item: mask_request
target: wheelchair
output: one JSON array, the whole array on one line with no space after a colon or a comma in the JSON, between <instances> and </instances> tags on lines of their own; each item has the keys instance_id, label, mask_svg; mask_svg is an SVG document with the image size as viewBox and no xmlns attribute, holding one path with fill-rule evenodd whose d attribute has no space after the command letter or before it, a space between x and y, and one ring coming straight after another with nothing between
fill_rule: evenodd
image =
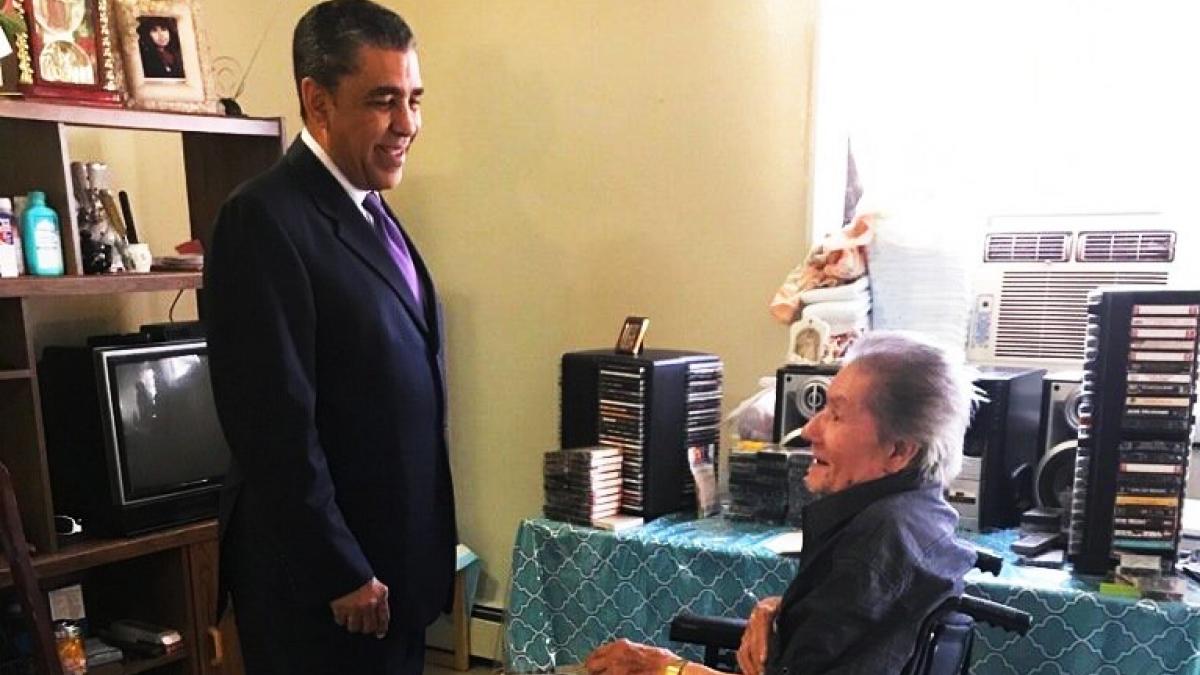
<instances>
[{"instance_id":1,"label":"wheelchair","mask_svg":"<svg viewBox=\"0 0 1200 675\"><path fill-rule=\"evenodd\" d=\"M924 620L913 655L902 675L967 675L976 623L985 623L1024 636L1031 627L1032 617L1026 612L984 599L965 594L947 599ZM684 612L671 622L669 638L673 641L704 646L704 665L720 670L737 673L736 655L747 620L697 615ZM977 552L975 568L998 576L1003 563L1002 558L981 550Z\"/></svg>"}]
</instances>

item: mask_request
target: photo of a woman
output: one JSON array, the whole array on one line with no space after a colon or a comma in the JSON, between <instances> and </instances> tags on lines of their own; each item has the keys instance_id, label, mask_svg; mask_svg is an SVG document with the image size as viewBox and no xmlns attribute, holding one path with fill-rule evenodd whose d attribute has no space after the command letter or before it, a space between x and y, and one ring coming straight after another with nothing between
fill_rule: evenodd
<instances>
[{"instance_id":1,"label":"photo of a woman","mask_svg":"<svg viewBox=\"0 0 1200 675\"><path fill-rule=\"evenodd\" d=\"M176 19L171 17L151 16L142 16L137 19L138 25L137 29L143 76L148 79L157 78L182 79L186 77L184 70Z\"/></svg>"}]
</instances>

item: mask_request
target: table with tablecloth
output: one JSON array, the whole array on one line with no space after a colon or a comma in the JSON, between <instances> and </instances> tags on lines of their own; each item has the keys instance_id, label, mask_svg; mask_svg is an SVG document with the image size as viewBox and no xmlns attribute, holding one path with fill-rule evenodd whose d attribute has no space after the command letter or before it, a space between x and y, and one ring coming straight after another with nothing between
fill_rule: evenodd
<instances>
[{"instance_id":1,"label":"table with tablecloth","mask_svg":"<svg viewBox=\"0 0 1200 675\"><path fill-rule=\"evenodd\" d=\"M745 617L760 598L782 594L796 570L796 560L773 552L763 544L787 530L778 527L713 518L695 520L672 515L619 534L542 519L525 520L519 527L513 553L512 578L505 632L505 666L511 672L541 672L580 662L594 647L616 637L678 649L668 638L669 623L678 612ZM1076 578L1064 571L1017 566L1008 548L1016 533L1004 531L987 534L960 533L966 539L1004 555L1008 560L999 579L975 570L968 575L967 592L1024 610L1033 615L1033 629L1023 638L989 627L979 628L971 670L978 675L1075 673L1090 675L1141 673L1184 673L1200 675L1200 592L1192 584L1183 602L1153 602L1098 594L1096 580ZM699 658L699 648L684 647L685 656Z\"/></svg>"}]
</instances>

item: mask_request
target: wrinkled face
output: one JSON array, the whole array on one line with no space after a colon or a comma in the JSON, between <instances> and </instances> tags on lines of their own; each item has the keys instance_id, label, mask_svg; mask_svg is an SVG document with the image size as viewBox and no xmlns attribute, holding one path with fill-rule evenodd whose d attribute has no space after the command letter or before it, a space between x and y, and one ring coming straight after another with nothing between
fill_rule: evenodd
<instances>
[{"instance_id":1,"label":"wrinkled face","mask_svg":"<svg viewBox=\"0 0 1200 675\"><path fill-rule=\"evenodd\" d=\"M907 466L915 451L909 444L884 443L880 440L876 422L866 403L872 385L870 374L853 363L840 371L830 384L825 408L806 424L801 435L811 442L814 459L805 478L806 487L816 494L829 494L838 492L857 484L877 479L900 470Z\"/></svg>"},{"instance_id":2,"label":"wrinkled face","mask_svg":"<svg viewBox=\"0 0 1200 675\"><path fill-rule=\"evenodd\" d=\"M157 25L150 29L149 34L150 37L153 42L160 47L166 47L170 41L170 32L165 26Z\"/></svg>"},{"instance_id":3,"label":"wrinkled face","mask_svg":"<svg viewBox=\"0 0 1200 675\"><path fill-rule=\"evenodd\" d=\"M423 89L416 49L396 50L364 46L359 48L356 71L341 78L335 90L329 91L307 77L301 84L310 130L345 176L355 187L365 190L383 190L393 188L401 182L408 152L422 125L420 106Z\"/></svg>"}]
</instances>

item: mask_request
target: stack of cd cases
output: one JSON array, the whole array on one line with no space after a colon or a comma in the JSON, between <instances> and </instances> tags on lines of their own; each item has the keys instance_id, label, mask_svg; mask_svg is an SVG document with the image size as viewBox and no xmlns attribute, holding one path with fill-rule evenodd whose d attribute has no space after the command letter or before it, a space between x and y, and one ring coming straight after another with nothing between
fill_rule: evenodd
<instances>
[{"instance_id":1,"label":"stack of cd cases","mask_svg":"<svg viewBox=\"0 0 1200 675\"><path fill-rule=\"evenodd\" d=\"M621 507L626 513L641 514L643 502L644 462L644 442L646 427L646 401L647 397L646 366L638 363L609 362L600 365L598 379L598 432L600 444L621 449L623 456L621 469L622 487Z\"/></svg>"},{"instance_id":2,"label":"stack of cd cases","mask_svg":"<svg viewBox=\"0 0 1200 675\"><path fill-rule=\"evenodd\" d=\"M620 450L608 447L597 446L549 452L544 455L544 487L545 499L544 512L547 518L584 525L592 525L599 519L615 515L618 511L621 493L621 468L622 460Z\"/></svg>"},{"instance_id":3,"label":"stack of cd cases","mask_svg":"<svg viewBox=\"0 0 1200 675\"><path fill-rule=\"evenodd\" d=\"M804 485L804 477L812 460L811 450L769 446L765 450L733 452L729 461L729 486L730 502L726 515L729 519L801 526L801 509L814 498Z\"/></svg>"},{"instance_id":4,"label":"stack of cd cases","mask_svg":"<svg viewBox=\"0 0 1200 675\"><path fill-rule=\"evenodd\" d=\"M730 454L728 462L729 478L728 477L729 504L725 511L725 516L733 520L752 521L756 517L758 510L757 487L757 451L735 451Z\"/></svg>"},{"instance_id":5,"label":"stack of cd cases","mask_svg":"<svg viewBox=\"0 0 1200 675\"><path fill-rule=\"evenodd\" d=\"M785 524L798 528L803 528L803 509L817 497L809 491L805 482L805 478L813 460L811 448L790 451L787 462L788 500L787 514Z\"/></svg>"},{"instance_id":6,"label":"stack of cd cases","mask_svg":"<svg viewBox=\"0 0 1200 675\"><path fill-rule=\"evenodd\" d=\"M1098 289L1089 296L1089 324L1079 434L1069 538L1069 555L1078 573L1105 574L1124 556L1158 556L1164 572L1172 570L1178 545L1195 398L1197 337L1200 326L1200 291Z\"/></svg>"}]
</instances>

